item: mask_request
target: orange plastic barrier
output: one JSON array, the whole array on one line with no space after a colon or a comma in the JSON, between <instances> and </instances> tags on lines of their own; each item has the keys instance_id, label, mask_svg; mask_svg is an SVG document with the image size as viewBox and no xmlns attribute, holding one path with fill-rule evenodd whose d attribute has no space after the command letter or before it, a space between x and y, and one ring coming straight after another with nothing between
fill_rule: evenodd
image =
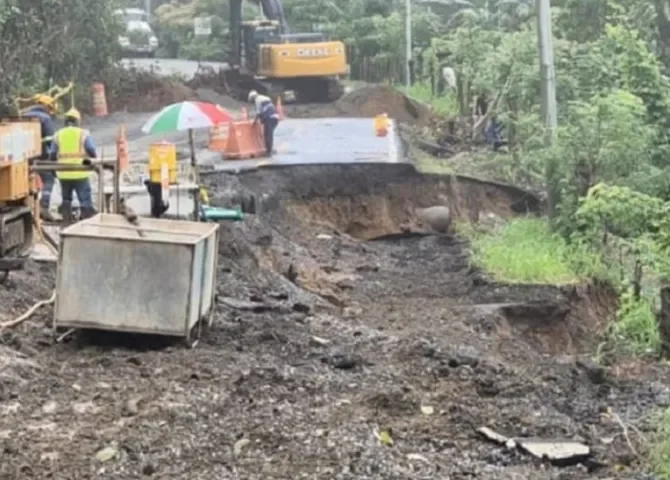
<instances>
[{"instance_id":1,"label":"orange plastic barrier","mask_svg":"<svg viewBox=\"0 0 670 480\"><path fill-rule=\"evenodd\" d=\"M249 121L238 121L229 124L228 140L224 154L224 158L229 159L241 159L261 157L265 155L265 150L262 132L260 124Z\"/></svg>"},{"instance_id":2,"label":"orange plastic barrier","mask_svg":"<svg viewBox=\"0 0 670 480\"><path fill-rule=\"evenodd\" d=\"M117 155L120 160L120 167L122 171L127 169L129 162L128 144L125 131L125 127L126 126L122 125L119 130L116 143L117 149Z\"/></svg>"},{"instance_id":3,"label":"orange plastic barrier","mask_svg":"<svg viewBox=\"0 0 670 480\"><path fill-rule=\"evenodd\" d=\"M210 139L208 147L210 150L221 153L224 153L226 148L227 143L228 135L227 127L221 124L213 126L210 130Z\"/></svg>"},{"instance_id":4,"label":"orange plastic barrier","mask_svg":"<svg viewBox=\"0 0 670 480\"><path fill-rule=\"evenodd\" d=\"M280 120L284 120L286 118L283 107L281 97L280 95L277 99L276 107L278 115Z\"/></svg>"},{"instance_id":5,"label":"orange plastic barrier","mask_svg":"<svg viewBox=\"0 0 670 480\"><path fill-rule=\"evenodd\" d=\"M99 117L108 115L108 111L106 99L105 88L104 84L100 83L94 83L91 88L93 105L94 116Z\"/></svg>"}]
</instances>

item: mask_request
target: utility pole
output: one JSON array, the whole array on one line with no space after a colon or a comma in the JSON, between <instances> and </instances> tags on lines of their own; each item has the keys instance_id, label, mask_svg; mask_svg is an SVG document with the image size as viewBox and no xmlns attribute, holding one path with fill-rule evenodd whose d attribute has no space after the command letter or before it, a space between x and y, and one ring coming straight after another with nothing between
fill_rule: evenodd
<instances>
[{"instance_id":1,"label":"utility pole","mask_svg":"<svg viewBox=\"0 0 670 480\"><path fill-rule=\"evenodd\" d=\"M545 136L545 145L550 146L553 142L557 127L556 83L553 56L553 40L551 24L551 13L550 0L536 0L538 45L540 61L541 87L542 102L541 107L544 125L546 129ZM556 205L560 197L557 181L558 164L556 159L550 157L545 166L544 174L547 193L547 212L551 225L555 228L556 210Z\"/></svg>"},{"instance_id":2,"label":"utility pole","mask_svg":"<svg viewBox=\"0 0 670 480\"><path fill-rule=\"evenodd\" d=\"M538 45L540 60L541 88L542 100L542 114L545 125L547 129L547 141L551 142L557 126L556 83L553 55L553 38L552 33L550 0L536 0Z\"/></svg>"},{"instance_id":3,"label":"utility pole","mask_svg":"<svg viewBox=\"0 0 670 480\"><path fill-rule=\"evenodd\" d=\"M412 33L411 10L411 0L405 0L406 10L405 26L406 56L405 68L406 78L406 86L409 88L411 85L411 71L412 49Z\"/></svg>"},{"instance_id":4,"label":"utility pole","mask_svg":"<svg viewBox=\"0 0 670 480\"><path fill-rule=\"evenodd\" d=\"M147 21L150 22L151 22L152 16L151 4L151 0L145 0L145 9L147 16Z\"/></svg>"}]
</instances>

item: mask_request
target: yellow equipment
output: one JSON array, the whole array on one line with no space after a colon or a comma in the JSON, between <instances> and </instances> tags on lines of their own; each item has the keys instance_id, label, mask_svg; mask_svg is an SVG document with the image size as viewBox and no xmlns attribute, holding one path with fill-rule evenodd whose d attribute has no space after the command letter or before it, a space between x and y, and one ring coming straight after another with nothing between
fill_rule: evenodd
<instances>
[{"instance_id":1,"label":"yellow equipment","mask_svg":"<svg viewBox=\"0 0 670 480\"><path fill-rule=\"evenodd\" d=\"M242 0L230 0L231 68L226 74L228 86L236 96L246 99L249 90L256 90L273 98L291 90L298 102L327 102L337 100L344 92L341 79L349 73L344 42L336 41L328 41L323 33L288 33L289 28L284 15L281 0L259 0L264 15L268 20L242 22Z\"/></svg>"},{"instance_id":2,"label":"yellow equipment","mask_svg":"<svg viewBox=\"0 0 670 480\"><path fill-rule=\"evenodd\" d=\"M74 106L74 83L70 82L69 84L63 87L53 86L50 89L43 93L36 94L30 97L24 98L18 96L15 100L15 105L19 115L22 116L28 110L36 105L43 105L51 109L54 113L58 113L60 109L59 100L67 94L71 94L71 106Z\"/></svg>"},{"instance_id":3,"label":"yellow equipment","mask_svg":"<svg viewBox=\"0 0 670 480\"><path fill-rule=\"evenodd\" d=\"M39 121L3 120L0 124L0 275L4 274L2 279L6 278L9 271L20 269L31 250L33 242L33 207L36 202L36 190L32 185L32 178L30 174L29 159L39 156L41 152L41 131Z\"/></svg>"},{"instance_id":4,"label":"yellow equipment","mask_svg":"<svg viewBox=\"0 0 670 480\"><path fill-rule=\"evenodd\" d=\"M178 166L176 145L166 142L159 143L155 143L150 146L149 157L149 166L148 168L150 177L149 180L154 183L162 183L162 173L164 165L168 170L169 180L169 184L177 184L177 173Z\"/></svg>"}]
</instances>

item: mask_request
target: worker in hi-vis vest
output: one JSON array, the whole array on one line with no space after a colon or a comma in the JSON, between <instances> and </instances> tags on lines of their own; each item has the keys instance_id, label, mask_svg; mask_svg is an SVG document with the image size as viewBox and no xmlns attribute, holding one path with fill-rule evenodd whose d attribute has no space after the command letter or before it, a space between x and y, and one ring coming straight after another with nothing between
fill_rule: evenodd
<instances>
[{"instance_id":1,"label":"worker in hi-vis vest","mask_svg":"<svg viewBox=\"0 0 670 480\"><path fill-rule=\"evenodd\" d=\"M91 135L88 131L80 127L81 115L76 109L71 109L65 115L65 127L56 132L52 146L51 158L65 164L79 164L90 165L91 159L97 156ZM72 206L73 194L76 193L80 206L81 218L88 218L96 214L92 204L91 171L58 171L57 176L61 184L62 202L59 211L65 221L70 221L72 217Z\"/></svg>"}]
</instances>

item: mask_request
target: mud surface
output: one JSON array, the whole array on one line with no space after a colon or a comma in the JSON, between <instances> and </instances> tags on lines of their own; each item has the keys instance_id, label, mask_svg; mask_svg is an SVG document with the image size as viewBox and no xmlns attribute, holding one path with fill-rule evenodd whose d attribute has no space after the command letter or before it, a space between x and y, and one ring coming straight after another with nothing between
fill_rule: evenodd
<instances>
[{"instance_id":1,"label":"mud surface","mask_svg":"<svg viewBox=\"0 0 670 480\"><path fill-rule=\"evenodd\" d=\"M595 349L598 329L616 307L613 292L600 285L572 287L494 285L469 265L467 244L457 237L423 235L413 230L374 241L359 240L396 228L367 227L353 237L345 232L357 214L373 225L386 209L389 217L378 225L395 225L404 220L392 211L426 204L442 193L467 216L476 202L500 216L513 215L517 191L461 181L418 176L405 170L325 169L318 181L315 169L304 167L211 178L211 200L227 206L253 196L260 212L241 223L221 225L217 310L213 327L193 351L157 338L77 333L61 344L52 344L48 325L52 312L48 306L18 328L3 333L0 354L0 478L233 479L390 479L441 478L522 479L641 478L619 423L602 413L610 409L629 422L641 418L654 407L670 404L670 392L661 384L647 381L645 370L618 376L578 360ZM595 456L588 463L559 469L514 450L486 442L474 430L485 425L509 436L581 439L591 446ZM0 288L3 320L11 318L32 301L48 297L55 278L52 268L32 265L26 273L14 275L9 289ZM374 432L390 429L394 446L381 445ZM354 202L351 197L358 187L362 196Z\"/></svg>"}]
</instances>

